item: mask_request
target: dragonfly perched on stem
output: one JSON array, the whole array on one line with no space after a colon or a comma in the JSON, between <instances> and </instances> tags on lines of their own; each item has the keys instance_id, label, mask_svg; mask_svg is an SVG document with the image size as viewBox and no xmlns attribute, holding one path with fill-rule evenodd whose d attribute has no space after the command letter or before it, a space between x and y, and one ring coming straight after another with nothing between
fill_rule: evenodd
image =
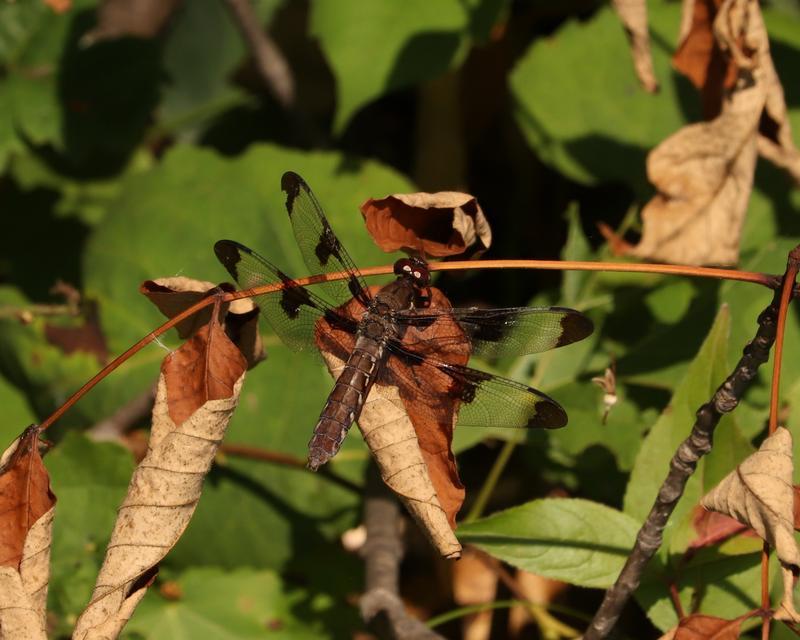
<instances>
[{"instance_id":1,"label":"dragonfly perched on stem","mask_svg":"<svg viewBox=\"0 0 800 640\"><path fill-rule=\"evenodd\" d=\"M283 289L253 297L267 321L284 343L294 350L316 350L325 344L345 345L344 366L322 410L309 445L308 466L314 471L336 454L352 424L358 420L373 384L396 386L405 400L415 403L415 410L431 413L438 423L453 416L437 414L445 404L458 412L458 425L522 428L558 428L568 423L565 411L555 400L528 385L465 366L470 354L493 358L539 352L576 342L592 334L592 322L579 311L561 307L455 308L431 305L430 274L426 260L416 256L398 259L394 266L395 280L380 288L369 288L346 250L336 236L315 196L300 175L287 171L281 181L294 234L307 267L314 273L347 272L348 279L322 283L321 296L298 284L269 261L238 242L223 239L215 244L216 256L244 290L267 284L283 283Z\"/></svg>"}]
</instances>

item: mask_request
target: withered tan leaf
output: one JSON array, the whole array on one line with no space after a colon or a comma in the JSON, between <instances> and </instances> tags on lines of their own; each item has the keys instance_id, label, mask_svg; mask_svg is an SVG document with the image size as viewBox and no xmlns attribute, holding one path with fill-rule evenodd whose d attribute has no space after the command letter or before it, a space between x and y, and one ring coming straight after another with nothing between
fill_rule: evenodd
<instances>
[{"instance_id":1,"label":"withered tan leaf","mask_svg":"<svg viewBox=\"0 0 800 640\"><path fill-rule=\"evenodd\" d=\"M391 371L385 370L370 393L358 423L375 457L385 482L403 499L409 510L421 523L436 547L443 555L451 557L460 552L460 546L451 532L455 527L455 517L463 502L464 492L451 449L453 428L457 417L458 401L449 395L451 380L444 374L437 376L431 369L415 372L402 362L393 361ZM416 352L424 354L425 338L438 337L436 357L457 365L467 364L470 348L462 329L451 320L444 319L424 328L408 328L404 338L414 344ZM316 341L335 379L339 376L342 364L353 350L354 337L322 320L317 324ZM450 306L448 300L438 289L431 288L431 308ZM355 300L339 308L347 316L354 318L363 309ZM424 376L428 392L442 392L421 394L415 382ZM449 525L441 528L441 515Z\"/></svg>"},{"instance_id":2,"label":"withered tan leaf","mask_svg":"<svg viewBox=\"0 0 800 640\"><path fill-rule=\"evenodd\" d=\"M454 534L445 511L440 502L421 451L415 430L402 402L397 388L377 384L371 389L357 424L376 462L383 481L400 499L443 557L455 559L461 556L461 546ZM333 378L338 378L344 366L344 361L329 352L322 352L323 357Z\"/></svg>"},{"instance_id":3,"label":"withered tan leaf","mask_svg":"<svg viewBox=\"0 0 800 640\"><path fill-rule=\"evenodd\" d=\"M440 257L464 254L468 249L470 254L482 253L491 245L491 229L476 199L472 195L456 192L439 192L433 193L394 194L380 199L369 199L360 206L369 233L381 249L388 252L399 250L411 252L424 252L426 256Z\"/></svg>"},{"instance_id":4,"label":"withered tan leaf","mask_svg":"<svg viewBox=\"0 0 800 640\"><path fill-rule=\"evenodd\" d=\"M45 620L47 591L49 580L49 563L53 516L56 499L50 488L48 474L42 463L38 447L39 427L31 426L0 456L0 556L0 638L45 638Z\"/></svg>"},{"instance_id":5,"label":"withered tan leaf","mask_svg":"<svg viewBox=\"0 0 800 640\"><path fill-rule=\"evenodd\" d=\"M678 625L663 635L659 640L735 640L739 637L744 617L729 620L701 614L693 614L682 619Z\"/></svg>"},{"instance_id":6,"label":"withered tan leaf","mask_svg":"<svg viewBox=\"0 0 800 640\"><path fill-rule=\"evenodd\" d=\"M183 277L170 277L145 281L140 286L140 292L152 302L166 317L171 318L210 295L212 291L218 288L226 292L235 291L234 286L224 282L217 286L210 282ZM247 359L249 369L265 358L264 350L258 330L258 309L250 299L246 298L223 304L219 314L224 315L226 331ZM175 328L182 339L189 338L201 328L207 325L211 317L213 306L209 306L178 323Z\"/></svg>"},{"instance_id":7,"label":"withered tan leaf","mask_svg":"<svg viewBox=\"0 0 800 640\"><path fill-rule=\"evenodd\" d=\"M763 125L766 106L779 89L769 51L769 45L758 3L754 0L725 0L716 15L713 27L717 45L730 53L736 64L737 73L735 86L724 94L720 115L709 122L688 125L660 144L648 157L648 175L659 192L642 210L643 232L641 242L630 252L638 257L675 263L733 265L737 260L742 227L751 191L756 159L759 147L759 128ZM782 92L777 102L783 104Z\"/></svg>"},{"instance_id":8,"label":"withered tan leaf","mask_svg":"<svg viewBox=\"0 0 800 640\"><path fill-rule=\"evenodd\" d=\"M705 508L729 515L752 528L775 549L779 559L785 565L800 567L800 552L794 539L794 521L792 473L793 469L791 433L786 429L780 426L772 435L765 439L758 451L752 454L702 499L701 503Z\"/></svg>"},{"instance_id":9,"label":"withered tan leaf","mask_svg":"<svg viewBox=\"0 0 800 640\"><path fill-rule=\"evenodd\" d=\"M157 565L175 544L189 523L200 497L203 481L212 463L238 399L246 367L245 359L225 335L218 323L211 322L211 330L200 330L183 346L165 359L158 384L148 453L134 472L127 494L119 510L117 519L90 603L77 622L73 637L79 640L116 636L127 621L155 575ZM205 352L210 361L222 356L231 359L231 363L221 366L198 363ZM206 379L210 370L214 378L214 393L208 392ZM196 407L199 397L206 398Z\"/></svg>"},{"instance_id":10,"label":"withered tan leaf","mask_svg":"<svg viewBox=\"0 0 800 640\"><path fill-rule=\"evenodd\" d=\"M800 613L798 613L794 605L794 589L796 581L796 577L792 569L782 564L780 568L782 577L783 591L781 602L775 612L774 619L789 622L796 624L800 624Z\"/></svg>"},{"instance_id":11,"label":"withered tan leaf","mask_svg":"<svg viewBox=\"0 0 800 640\"><path fill-rule=\"evenodd\" d=\"M636 73L643 88L650 93L657 93L659 86L654 71L650 43L647 16L646 0L612 0L613 5L622 22L629 40Z\"/></svg>"}]
</instances>

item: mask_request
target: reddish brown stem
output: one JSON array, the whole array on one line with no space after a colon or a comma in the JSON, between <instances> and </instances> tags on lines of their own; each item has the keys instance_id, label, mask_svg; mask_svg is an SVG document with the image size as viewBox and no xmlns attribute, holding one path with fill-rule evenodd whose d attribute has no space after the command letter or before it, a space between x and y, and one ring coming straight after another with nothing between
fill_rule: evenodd
<instances>
[{"instance_id":1,"label":"reddish brown stem","mask_svg":"<svg viewBox=\"0 0 800 640\"><path fill-rule=\"evenodd\" d=\"M778 287L780 281L773 275L727 269L683 266L678 265L544 260L487 260L483 261L458 261L430 264L431 271L474 269L527 269L605 271L678 275L750 282L774 289ZM204 299L172 318L142 339L108 364L76 392L40 425L42 430L49 427L100 381L145 346L186 318L214 302L214 297ZM284 284L272 284L223 295L223 301L231 301L272 292L284 287ZM296 279L292 284L301 286L334 280L346 279L350 274L341 272ZM389 274L393 273L393 265L361 269L362 276Z\"/></svg>"},{"instance_id":2,"label":"reddish brown stem","mask_svg":"<svg viewBox=\"0 0 800 640\"><path fill-rule=\"evenodd\" d=\"M243 444L228 444L224 443L219 446L219 451L226 455L240 457L309 471L306 460L293 455ZM361 487L355 483L331 471L329 466L320 468L317 473L344 488L356 493L361 493Z\"/></svg>"},{"instance_id":3,"label":"reddish brown stem","mask_svg":"<svg viewBox=\"0 0 800 640\"><path fill-rule=\"evenodd\" d=\"M769 419L769 435L773 434L777 427L779 408L780 377L785 327L789 305L797 276L800 269L800 245L789 253L786 271L783 278L778 314L775 343Z\"/></svg>"},{"instance_id":4,"label":"reddish brown stem","mask_svg":"<svg viewBox=\"0 0 800 640\"><path fill-rule=\"evenodd\" d=\"M800 266L800 245L789 253L786 270L782 282L776 329L776 337L774 349L768 433L772 435L777 429L778 423L780 388L780 378L786 320L789 306ZM765 541L763 545L761 556L761 606L764 611L769 610L771 606L769 591L769 567L770 545ZM762 619L762 640L768 640L770 632L770 617L765 615Z\"/></svg>"}]
</instances>

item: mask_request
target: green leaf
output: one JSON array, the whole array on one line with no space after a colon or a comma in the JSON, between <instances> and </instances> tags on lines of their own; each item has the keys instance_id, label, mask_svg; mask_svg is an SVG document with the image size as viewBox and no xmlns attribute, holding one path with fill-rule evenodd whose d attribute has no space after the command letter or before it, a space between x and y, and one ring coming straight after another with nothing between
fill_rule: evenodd
<instances>
[{"instance_id":1,"label":"green leaf","mask_svg":"<svg viewBox=\"0 0 800 640\"><path fill-rule=\"evenodd\" d=\"M653 504L658 490L668 474L670 461L678 446L689 434L694 423L696 411L711 398L716 389L730 373L726 363L727 347L730 324L730 311L723 306L696 357L675 389L671 401L645 439L637 456L624 498L624 511L638 520L644 520ZM701 481L703 467L711 456L723 456L730 459L731 454L722 448L718 454L714 449L707 459L700 462L701 471L691 478L682 497L665 528L665 545L668 549L672 527L683 519L699 498L702 491ZM734 428L730 416L724 416L716 430L718 440L724 438L723 434Z\"/></svg>"},{"instance_id":2,"label":"green leaf","mask_svg":"<svg viewBox=\"0 0 800 640\"><path fill-rule=\"evenodd\" d=\"M515 102L515 117L527 140L539 158L574 180L590 184L611 180L625 181L641 195L650 192L645 173L645 154L653 147L689 120L699 119L699 100L693 98L694 92L686 79L671 69L672 44L680 19L680 7L672 3L655 2L648 5L655 73L662 85L657 95L648 94L640 87L631 62L628 43L615 12L607 5L587 21L571 20L550 37L535 40L511 74L511 86Z\"/></svg>"},{"instance_id":3,"label":"green leaf","mask_svg":"<svg viewBox=\"0 0 800 640\"><path fill-rule=\"evenodd\" d=\"M210 150L180 146L171 150L156 168L127 178L107 217L94 230L87 244L83 266L86 295L99 301L102 325L108 335L112 352L119 352L163 322L163 317L137 290L143 280L179 274L217 282L229 277L212 252L215 241L224 238L236 239L259 252L295 278L307 274L295 242L284 204L286 198L280 188L281 173L292 168L303 175L324 207L336 233L359 265L381 264L390 261L368 238L358 206L365 199L373 195L411 190L410 184L396 173L375 163L326 152L302 152L271 145L253 145L242 155L230 160Z\"/></svg>"},{"instance_id":4,"label":"green leaf","mask_svg":"<svg viewBox=\"0 0 800 640\"><path fill-rule=\"evenodd\" d=\"M127 625L126 630L139 633L148 640L172 640L178 638L199 638L218 640L253 640L268 637L276 640L330 638L330 631L320 624L317 609L326 605L322 601L311 603L311 610L301 617L297 609L305 594L301 592L288 593L279 576L273 572L248 569L226 572L211 568L186 570L176 581L181 594L177 600L168 600L157 595L155 589L150 590Z\"/></svg>"},{"instance_id":5,"label":"green leaf","mask_svg":"<svg viewBox=\"0 0 800 640\"><path fill-rule=\"evenodd\" d=\"M173 19L165 44L163 56L163 67L169 81L163 91L160 112L161 123L168 129L183 122L193 124L199 115L209 116L224 108L247 99L242 90L232 85L232 75L245 58L246 50L242 35L233 22L231 14L223 3L212 0L197 0L181 5ZM265 24L283 0L259 0L253 4L261 24ZM213 48L207 45L213 41Z\"/></svg>"},{"instance_id":6,"label":"green leaf","mask_svg":"<svg viewBox=\"0 0 800 640\"><path fill-rule=\"evenodd\" d=\"M367 103L390 92L433 78L458 65L465 56L470 36L480 39L487 33L505 3L501 0L479 1L439 0L433 3L422 0L407 0L403 2L362 2L358 0L317 0L311 4L311 31L318 39L337 80L337 107L333 128L336 133L341 133L354 114Z\"/></svg>"},{"instance_id":7,"label":"green leaf","mask_svg":"<svg viewBox=\"0 0 800 640\"><path fill-rule=\"evenodd\" d=\"M761 546L759 539L734 539L717 548L701 549L681 566L679 573L668 581L676 585L684 609L731 619L740 615L745 611L758 608L760 601L760 555L757 551ZM664 587L666 580L663 574L651 571L645 574L640 587L635 594L636 600L654 624L665 631L678 623L673 602ZM779 569L773 557L771 564L771 576Z\"/></svg>"},{"instance_id":8,"label":"green leaf","mask_svg":"<svg viewBox=\"0 0 800 640\"><path fill-rule=\"evenodd\" d=\"M43 458L51 478L51 485L58 499L53 535L51 577L48 596L50 609L64 618L74 618L82 611L89 599L117 514L117 508L125 493L133 470L133 461L130 452L115 444L93 442L81 435L71 433Z\"/></svg>"},{"instance_id":9,"label":"green leaf","mask_svg":"<svg viewBox=\"0 0 800 640\"><path fill-rule=\"evenodd\" d=\"M643 413L629 397L624 384L618 388L620 400L609 412L606 424L601 423L604 409L602 399L604 391L589 381L571 383L549 391L568 410L569 422L566 428L548 432L548 439L551 444L570 456L577 456L593 445L599 445L607 448L614 454L619 470L628 471L633 467L634 460L642 441L642 436L648 427L650 412Z\"/></svg>"},{"instance_id":10,"label":"green leaf","mask_svg":"<svg viewBox=\"0 0 800 640\"><path fill-rule=\"evenodd\" d=\"M6 449L14 439L18 437L27 426L36 422L36 418L23 394L5 378L0 375L0 405L3 411L0 427L0 452Z\"/></svg>"},{"instance_id":11,"label":"green leaf","mask_svg":"<svg viewBox=\"0 0 800 640\"><path fill-rule=\"evenodd\" d=\"M581 226L580 216L577 204L572 203L566 214L568 225L568 234L566 243L561 254L561 259L571 261L585 261L593 258L593 253ZM581 299L581 295L586 288L587 280L591 277L591 272L566 270L563 274L561 290L562 304L569 306L575 306Z\"/></svg>"},{"instance_id":12,"label":"green leaf","mask_svg":"<svg viewBox=\"0 0 800 640\"><path fill-rule=\"evenodd\" d=\"M635 520L623 513L600 504L580 499L544 499L533 501L492 515L459 528L458 535L462 542L473 544L494 556L519 568L547 577L586 587L607 588L615 580L634 542L638 526Z\"/></svg>"}]
</instances>

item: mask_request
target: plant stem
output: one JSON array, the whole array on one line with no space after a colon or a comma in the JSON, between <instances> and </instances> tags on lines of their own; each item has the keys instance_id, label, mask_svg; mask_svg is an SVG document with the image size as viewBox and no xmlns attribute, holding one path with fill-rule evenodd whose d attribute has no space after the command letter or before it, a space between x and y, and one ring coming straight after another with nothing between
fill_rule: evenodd
<instances>
[{"instance_id":1,"label":"plant stem","mask_svg":"<svg viewBox=\"0 0 800 640\"><path fill-rule=\"evenodd\" d=\"M515 448L517 443L512 441L506 441L503 446L487 476L471 509L464 521L466 523L472 522L480 518L495 488L498 481L510 458Z\"/></svg>"}]
</instances>

